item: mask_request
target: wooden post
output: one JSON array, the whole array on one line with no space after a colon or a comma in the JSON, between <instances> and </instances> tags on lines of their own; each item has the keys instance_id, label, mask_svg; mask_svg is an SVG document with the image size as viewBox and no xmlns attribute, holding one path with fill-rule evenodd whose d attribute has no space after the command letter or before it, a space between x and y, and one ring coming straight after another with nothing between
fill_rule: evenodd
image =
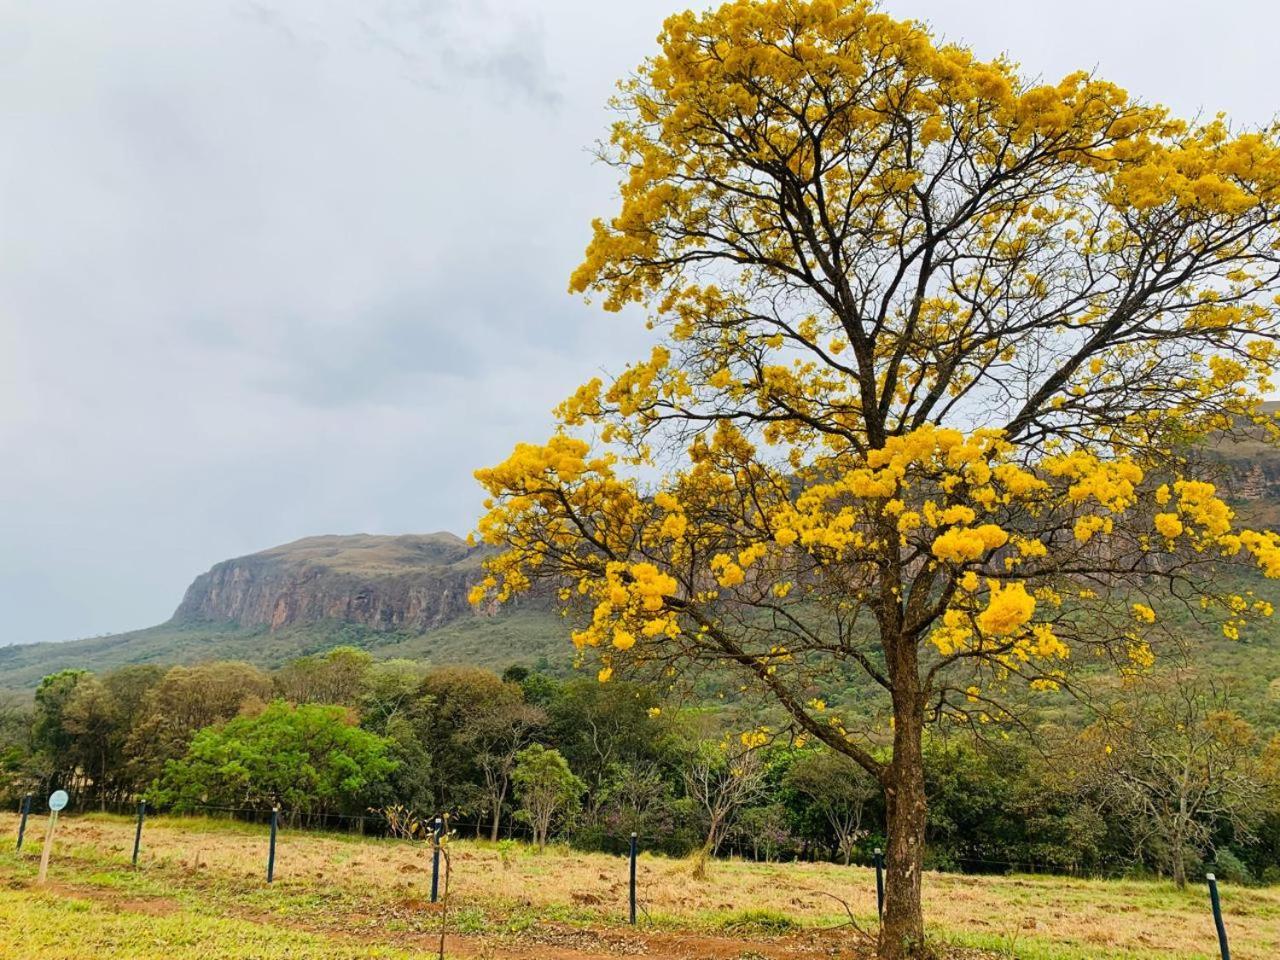
<instances>
[{"instance_id":1,"label":"wooden post","mask_svg":"<svg viewBox=\"0 0 1280 960\"><path fill-rule=\"evenodd\" d=\"M59 812L66 807L69 801L68 794L63 790L58 790L49 796L48 805L50 812L50 818L39 868L37 883L42 884L46 883L49 862L51 855L58 816Z\"/></svg>"},{"instance_id":2,"label":"wooden post","mask_svg":"<svg viewBox=\"0 0 1280 960\"><path fill-rule=\"evenodd\" d=\"M1218 889L1215 875L1209 872L1206 876L1209 888L1212 909L1216 926L1222 960L1230 960L1230 952L1222 914Z\"/></svg>"},{"instance_id":3,"label":"wooden post","mask_svg":"<svg viewBox=\"0 0 1280 960\"><path fill-rule=\"evenodd\" d=\"M50 858L53 846L55 830L58 817L58 811L52 809L40 861L37 883L42 884L46 883Z\"/></svg>"}]
</instances>

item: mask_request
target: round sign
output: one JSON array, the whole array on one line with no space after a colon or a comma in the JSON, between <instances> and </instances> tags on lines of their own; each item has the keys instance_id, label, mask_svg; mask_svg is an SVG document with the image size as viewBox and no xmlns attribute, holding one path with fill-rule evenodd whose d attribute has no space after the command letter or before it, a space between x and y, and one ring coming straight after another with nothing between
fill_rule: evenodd
<instances>
[{"instance_id":1,"label":"round sign","mask_svg":"<svg viewBox=\"0 0 1280 960\"><path fill-rule=\"evenodd\" d=\"M53 812L58 812L64 809L67 805L69 801L69 797L66 791L59 790L50 795L48 802L49 809Z\"/></svg>"}]
</instances>

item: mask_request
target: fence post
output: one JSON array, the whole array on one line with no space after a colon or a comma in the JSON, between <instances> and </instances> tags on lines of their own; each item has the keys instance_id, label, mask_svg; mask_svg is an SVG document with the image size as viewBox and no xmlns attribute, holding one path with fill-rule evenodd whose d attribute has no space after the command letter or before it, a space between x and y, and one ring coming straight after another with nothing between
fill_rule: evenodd
<instances>
[{"instance_id":1,"label":"fence post","mask_svg":"<svg viewBox=\"0 0 1280 960\"><path fill-rule=\"evenodd\" d=\"M883 876L884 864L884 858L883 851L879 848L875 848L873 856L876 873L876 882L878 915L881 921L883 920L884 890L884 880Z\"/></svg>"},{"instance_id":2,"label":"fence post","mask_svg":"<svg viewBox=\"0 0 1280 960\"><path fill-rule=\"evenodd\" d=\"M635 925L637 920L637 858L638 840L636 832L632 832L630 836L629 877L629 919L631 925Z\"/></svg>"},{"instance_id":3,"label":"fence post","mask_svg":"<svg viewBox=\"0 0 1280 960\"><path fill-rule=\"evenodd\" d=\"M50 812L49 820L38 872L37 883L42 885L46 882L51 855L53 848L55 832L58 818L58 810L53 808Z\"/></svg>"},{"instance_id":4,"label":"fence post","mask_svg":"<svg viewBox=\"0 0 1280 960\"><path fill-rule=\"evenodd\" d=\"M267 870L267 880L268 884L273 884L276 849L277 834L279 813L279 806L274 806L272 812L270 826L269 852Z\"/></svg>"},{"instance_id":5,"label":"fence post","mask_svg":"<svg viewBox=\"0 0 1280 960\"><path fill-rule=\"evenodd\" d=\"M16 851L20 852L23 845L29 813L31 808L32 794L28 793L24 797L21 803L20 811L21 817L17 839Z\"/></svg>"},{"instance_id":6,"label":"fence post","mask_svg":"<svg viewBox=\"0 0 1280 960\"><path fill-rule=\"evenodd\" d=\"M1230 954L1226 932L1222 914L1218 889L1215 875L1209 872L1206 876L1209 888L1212 909L1216 926L1222 960L1230 960Z\"/></svg>"},{"instance_id":7,"label":"fence post","mask_svg":"<svg viewBox=\"0 0 1280 960\"><path fill-rule=\"evenodd\" d=\"M145 815L146 803L143 799L138 805L134 848L133 846L132 864L135 869L137 869L140 850L140 843Z\"/></svg>"},{"instance_id":8,"label":"fence post","mask_svg":"<svg viewBox=\"0 0 1280 960\"><path fill-rule=\"evenodd\" d=\"M442 823L442 819L438 816L433 820L432 835L433 854L432 861L431 903L438 903L440 852L440 838Z\"/></svg>"}]
</instances>

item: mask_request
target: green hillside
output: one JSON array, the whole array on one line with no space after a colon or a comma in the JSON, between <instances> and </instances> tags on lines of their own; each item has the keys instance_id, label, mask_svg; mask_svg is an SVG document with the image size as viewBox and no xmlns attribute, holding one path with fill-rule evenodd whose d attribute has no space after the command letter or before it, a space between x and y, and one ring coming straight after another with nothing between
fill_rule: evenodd
<instances>
[{"instance_id":1,"label":"green hillside","mask_svg":"<svg viewBox=\"0 0 1280 960\"><path fill-rule=\"evenodd\" d=\"M218 659L243 660L267 668L278 667L292 659L347 644L367 650L379 659L405 658L436 665L470 664L500 671L511 664L537 665L552 674L570 671L574 655L566 622L554 611L536 606L517 606L489 616L467 615L430 630L379 631L364 625L332 620L275 629L264 626L243 627L231 622L186 622L177 620L142 630L71 641L0 647L0 694L29 695L44 675L73 667L98 672L133 664L189 664ZM1231 682L1244 713L1266 730L1280 730L1280 618L1254 625L1239 641L1228 640L1193 622L1184 611L1170 605L1161 615L1171 620L1192 661L1218 679ZM861 673L853 672L850 688L823 690L829 701L851 707L879 693L865 685ZM705 677L699 693L711 699L735 698L736 684ZM1250 589L1280 605L1280 589L1259 577L1249 577L1235 588ZM1049 714L1076 711L1070 700L1038 695L1038 706Z\"/></svg>"},{"instance_id":2,"label":"green hillside","mask_svg":"<svg viewBox=\"0 0 1280 960\"><path fill-rule=\"evenodd\" d=\"M544 659L551 672L570 669L573 651L564 622L557 614L544 610L515 608L491 617L465 617L426 632L378 631L361 625L331 621L272 630L266 627L241 627L233 623L172 622L137 631L72 641L0 647L0 693L30 693L45 674L76 667L97 672L132 664L188 664L217 659L243 660L265 667L277 667L294 658L345 644L367 649L378 658L409 658L436 664L471 664L500 670L513 663L534 664Z\"/></svg>"}]
</instances>

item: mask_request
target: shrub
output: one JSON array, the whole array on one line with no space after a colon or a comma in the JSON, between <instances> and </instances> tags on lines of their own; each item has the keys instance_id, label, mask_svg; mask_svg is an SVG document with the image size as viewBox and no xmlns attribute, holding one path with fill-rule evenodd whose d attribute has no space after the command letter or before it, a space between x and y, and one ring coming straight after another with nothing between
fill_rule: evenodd
<instances>
[{"instance_id":1,"label":"shrub","mask_svg":"<svg viewBox=\"0 0 1280 960\"><path fill-rule=\"evenodd\" d=\"M1256 879L1245 863L1229 848L1221 847L1216 852L1215 862L1211 865L1212 871L1218 880L1228 883L1247 885L1255 883Z\"/></svg>"}]
</instances>

